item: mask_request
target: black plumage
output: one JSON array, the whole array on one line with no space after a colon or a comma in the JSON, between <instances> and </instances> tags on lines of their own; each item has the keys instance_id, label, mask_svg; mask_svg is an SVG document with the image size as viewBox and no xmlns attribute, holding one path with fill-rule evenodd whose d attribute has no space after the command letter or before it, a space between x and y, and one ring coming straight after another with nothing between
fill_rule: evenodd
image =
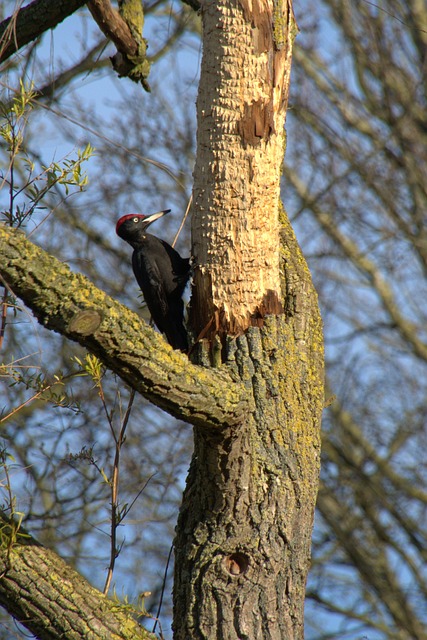
<instances>
[{"instance_id":1,"label":"black plumage","mask_svg":"<svg viewBox=\"0 0 427 640\"><path fill-rule=\"evenodd\" d=\"M139 214L131 214L121 217L118 221L116 227L116 233L133 247L132 266L137 281L142 291L146 303L154 321L159 330L166 335L167 340L173 348L188 351L188 342L187 333L183 323L184 307L182 296L190 275L190 262L188 258L182 258L178 252L166 242L146 232L147 227L153 222L171 210L165 210L146 216Z\"/></svg>"}]
</instances>

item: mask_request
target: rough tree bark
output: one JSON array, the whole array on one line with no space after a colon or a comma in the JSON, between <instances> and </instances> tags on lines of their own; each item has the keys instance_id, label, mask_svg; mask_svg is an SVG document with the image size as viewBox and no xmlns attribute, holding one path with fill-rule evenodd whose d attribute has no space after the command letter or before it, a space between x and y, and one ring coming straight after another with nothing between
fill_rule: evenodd
<instances>
[{"instance_id":1,"label":"rough tree bark","mask_svg":"<svg viewBox=\"0 0 427 640\"><path fill-rule=\"evenodd\" d=\"M323 364L322 331L317 299L308 270L287 219L282 211L282 251L280 255L279 193L284 147L284 126L295 25L290 2L207 1L202 3L204 51L198 102L198 147L194 174L193 253L195 259L191 319L195 336L204 336L212 353L219 344L222 362L243 381L254 408L240 424L214 431L194 429L195 449L179 520L175 544L174 631L176 640L219 638L237 639L272 638L291 640L303 637L303 605L310 554L310 543L320 460L320 418L323 405Z\"/></svg>"},{"instance_id":2,"label":"rough tree bark","mask_svg":"<svg viewBox=\"0 0 427 640\"><path fill-rule=\"evenodd\" d=\"M138 624L129 610L106 598L54 553L36 542L28 533L11 525L7 518L0 511L0 537L1 541L0 562L0 602L16 619L24 624L41 640L80 640L84 638L91 640L147 640L155 638Z\"/></svg>"}]
</instances>

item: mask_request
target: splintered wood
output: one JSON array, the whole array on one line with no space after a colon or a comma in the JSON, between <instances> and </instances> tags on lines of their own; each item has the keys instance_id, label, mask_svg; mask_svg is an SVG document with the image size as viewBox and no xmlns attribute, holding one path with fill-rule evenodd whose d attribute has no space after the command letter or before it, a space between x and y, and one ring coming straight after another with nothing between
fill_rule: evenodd
<instances>
[{"instance_id":1,"label":"splintered wood","mask_svg":"<svg viewBox=\"0 0 427 640\"><path fill-rule=\"evenodd\" d=\"M263 1L247 5L247 0L226 7L220 3L205 3L202 12L205 27L204 51L198 100L198 144L194 178L194 211L192 229L194 265L193 291L190 319L196 337L201 334L211 339L214 335L239 335L252 325L261 326L265 315L282 313L279 271L279 236L278 207L280 195L280 178L284 149L284 125L290 73L290 42L280 40L280 28L273 26L274 2ZM287 4L289 15L280 17L287 24L292 9ZM205 28L208 23L216 28Z\"/></svg>"}]
</instances>

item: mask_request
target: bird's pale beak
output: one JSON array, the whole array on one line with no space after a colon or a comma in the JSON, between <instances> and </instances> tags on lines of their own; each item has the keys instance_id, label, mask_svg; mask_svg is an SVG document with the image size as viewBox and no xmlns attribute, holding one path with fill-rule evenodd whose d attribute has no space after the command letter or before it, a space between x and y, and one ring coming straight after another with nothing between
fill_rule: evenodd
<instances>
[{"instance_id":1,"label":"bird's pale beak","mask_svg":"<svg viewBox=\"0 0 427 640\"><path fill-rule=\"evenodd\" d=\"M170 209L166 210L163 210L149 215L144 218L144 225L148 225L160 218L162 217L171 211Z\"/></svg>"}]
</instances>

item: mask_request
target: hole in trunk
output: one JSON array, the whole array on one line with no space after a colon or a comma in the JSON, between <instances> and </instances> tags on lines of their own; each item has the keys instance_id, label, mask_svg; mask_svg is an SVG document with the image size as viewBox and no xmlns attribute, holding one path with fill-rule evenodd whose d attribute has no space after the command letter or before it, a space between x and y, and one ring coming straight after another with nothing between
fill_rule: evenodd
<instances>
[{"instance_id":1,"label":"hole in trunk","mask_svg":"<svg viewBox=\"0 0 427 640\"><path fill-rule=\"evenodd\" d=\"M224 559L225 565L227 572L231 575L236 576L244 574L247 570L249 566L249 557L242 553L238 552L228 556Z\"/></svg>"}]
</instances>

